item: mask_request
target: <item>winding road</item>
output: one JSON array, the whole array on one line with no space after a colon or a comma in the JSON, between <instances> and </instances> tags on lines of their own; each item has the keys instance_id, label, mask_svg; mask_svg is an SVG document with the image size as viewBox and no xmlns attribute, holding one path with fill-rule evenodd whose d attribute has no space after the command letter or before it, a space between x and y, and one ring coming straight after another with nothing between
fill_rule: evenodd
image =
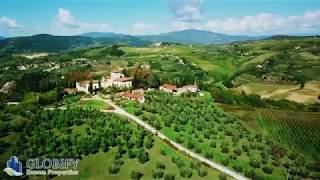
<instances>
[{"instance_id":1,"label":"winding road","mask_svg":"<svg viewBox=\"0 0 320 180\"><path fill-rule=\"evenodd\" d=\"M197 154L192 151L173 141L166 136L162 133L151 126L137 117L127 112L117 105L110 100L103 99L102 97L98 96L94 96L93 99L101 100L107 103L115 109L113 110L100 110L103 112L111 112L127 117L128 119L133 121L160 138L162 140L178 150L203 163L226 174L238 180L247 180L247 178L240 174L236 172L235 172L224 166L216 163L208 159L201 156L201 155Z\"/></svg>"}]
</instances>

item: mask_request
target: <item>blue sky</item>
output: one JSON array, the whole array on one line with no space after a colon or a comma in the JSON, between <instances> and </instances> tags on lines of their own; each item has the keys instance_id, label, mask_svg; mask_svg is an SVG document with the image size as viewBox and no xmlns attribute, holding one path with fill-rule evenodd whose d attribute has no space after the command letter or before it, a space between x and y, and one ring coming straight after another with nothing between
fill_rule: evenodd
<instances>
[{"instance_id":1,"label":"blue sky","mask_svg":"<svg viewBox=\"0 0 320 180\"><path fill-rule=\"evenodd\" d=\"M0 36L16 36L31 35L41 33L47 33L59 35L73 35L82 33L95 31L124 33L129 34L154 34L171 31L186 29L199 29L228 34L264 35L275 34L319 34L320 28L320 0L314 0L222 0L116 0L5 0L0 0Z\"/></svg>"}]
</instances>

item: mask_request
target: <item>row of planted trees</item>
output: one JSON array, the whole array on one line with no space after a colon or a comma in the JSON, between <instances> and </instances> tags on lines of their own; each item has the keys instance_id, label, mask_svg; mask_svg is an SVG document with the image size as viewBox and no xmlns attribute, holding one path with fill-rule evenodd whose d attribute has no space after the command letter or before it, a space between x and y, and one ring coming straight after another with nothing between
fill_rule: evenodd
<instances>
[{"instance_id":1,"label":"row of planted trees","mask_svg":"<svg viewBox=\"0 0 320 180\"><path fill-rule=\"evenodd\" d=\"M134 114L140 116L145 121L154 126L165 133L175 141L184 145L188 148L208 158L219 162L224 165L232 168L236 171L240 172L249 177L257 179L263 179L263 177L278 178L284 177L289 168L295 170L289 172L291 178L319 177L319 170L314 162L305 158L305 157L294 150L287 149L271 139L251 130L244 125L236 118L225 113L213 103L202 98L182 96L174 96L161 92L156 91L147 94L146 99L146 103L142 105L137 104Z\"/></svg>"}]
</instances>

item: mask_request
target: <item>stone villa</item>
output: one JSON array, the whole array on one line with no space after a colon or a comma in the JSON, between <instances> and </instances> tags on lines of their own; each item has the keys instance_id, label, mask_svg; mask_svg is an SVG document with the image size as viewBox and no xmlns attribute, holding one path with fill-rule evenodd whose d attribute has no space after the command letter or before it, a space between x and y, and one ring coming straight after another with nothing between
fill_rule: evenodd
<instances>
[{"instance_id":1,"label":"stone villa","mask_svg":"<svg viewBox=\"0 0 320 180\"><path fill-rule=\"evenodd\" d=\"M96 80L92 81L93 90L100 89L98 88L113 87L111 86L122 88L128 88L132 87L132 82L133 78L125 77L125 75L119 71L112 71L110 77L102 77L102 78L99 86L99 80ZM91 81L88 80L84 81L76 82L76 87L78 90L86 93L89 94L89 90L90 82Z\"/></svg>"}]
</instances>

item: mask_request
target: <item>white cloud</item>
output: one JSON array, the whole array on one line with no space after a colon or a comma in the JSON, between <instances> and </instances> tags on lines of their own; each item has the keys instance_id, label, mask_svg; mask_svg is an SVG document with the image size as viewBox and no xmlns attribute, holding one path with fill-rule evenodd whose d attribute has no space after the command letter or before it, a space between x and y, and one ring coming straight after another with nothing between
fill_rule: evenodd
<instances>
[{"instance_id":1,"label":"white cloud","mask_svg":"<svg viewBox=\"0 0 320 180\"><path fill-rule=\"evenodd\" d=\"M186 22L193 21L199 21L203 19L202 9L203 1L204 0L187 0L183 1L179 0L175 0L177 1L174 1L170 4L171 10L174 15L176 19L174 20L179 21L188 21Z\"/></svg>"},{"instance_id":2,"label":"white cloud","mask_svg":"<svg viewBox=\"0 0 320 180\"><path fill-rule=\"evenodd\" d=\"M62 8L59 8L58 13L57 17L56 15L56 20L55 25L58 27L64 27L75 28L79 27L79 24L75 22L75 18L71 15L70 11L67 10Z\"/></svg>"},{"instance_id":3,"label":"white cloud","mask_svg":"<svg viewBox=\"0 0 320 180\"><path fill-rule=\"evenodd\" d=\"M57 32L68 34L72 34L86 32L93 31L97 32L101 31L108 31L110 30L108 25L104 23L95 23L81 22L77 21L75 17L71 14L71 12L65 9L59 7L58 14L55 19L54 26L56 28L58 28L53 31L59 31Z\"/></svg>"},{"instance_id":4,"label":"white cloud","mask_svg":"<svg viewBox=\"0 0 320 180\"><path fill-rule=\"evenodd\" d=\"M283 33L287 34L296 33L310 33L319 32L320 28L320 10L316 11L309 11L300 16L285 16L276 14L266 13L260 13L254 16L247 16L240 18L231 18L233 17L222 19L209 20L203 25L203 29L209 30L215 32L234 34L278 34Z\"/></svg>"},{"instance_id":5,"label":"white cloud","mask_svg":"<svg viewBox=\"0 0 320 180\"><path fill-rule=\"evenodd\" d=\"M9 17L3 16L5 17L1 17L0 20L0 26L7 28L19 28L23 26L17 24L16 20L8 18Z\"/></svg>"}]
</instances>

